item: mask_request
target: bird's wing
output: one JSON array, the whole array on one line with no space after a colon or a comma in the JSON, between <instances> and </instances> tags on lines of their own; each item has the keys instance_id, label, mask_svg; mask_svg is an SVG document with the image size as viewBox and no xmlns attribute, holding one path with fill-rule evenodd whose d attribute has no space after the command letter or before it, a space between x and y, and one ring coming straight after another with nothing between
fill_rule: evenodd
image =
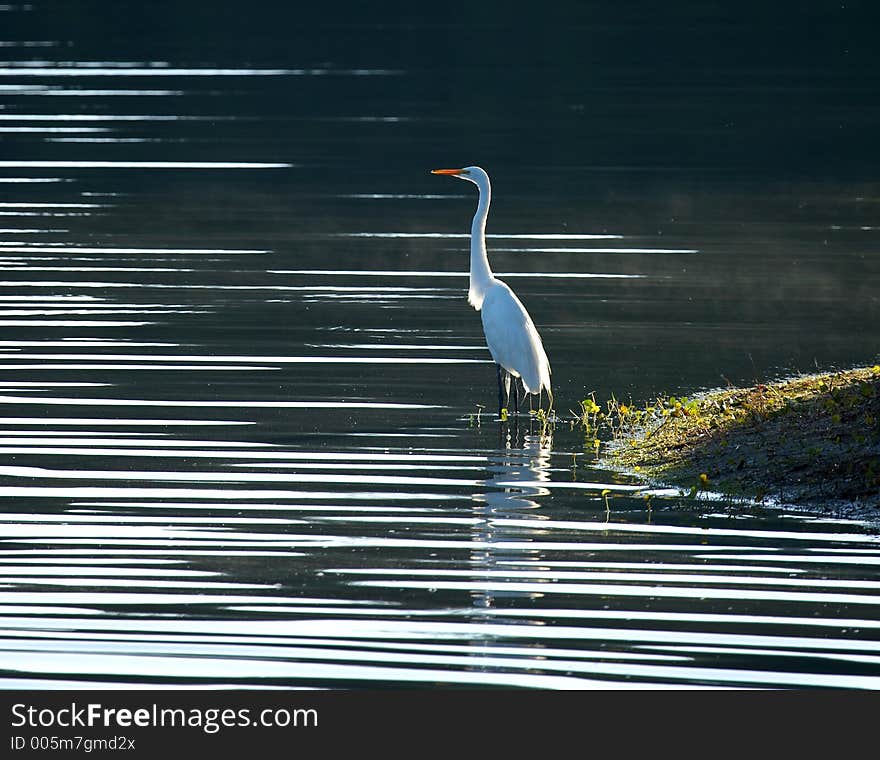
<instances>
[{"instance_id":1,"label":"bird's wing","mask_svg":"<svg viewBox=\"0 0 880 760\"><path fill-rule=\"evenodd\" d=\"M486 292L481 314L487 345L495 361L514 375L520 376L527 391L535 394L543 387L550 388L550 366L541 339L526 309L506 284L498 281Z\"/></svg>"}]
</instances>

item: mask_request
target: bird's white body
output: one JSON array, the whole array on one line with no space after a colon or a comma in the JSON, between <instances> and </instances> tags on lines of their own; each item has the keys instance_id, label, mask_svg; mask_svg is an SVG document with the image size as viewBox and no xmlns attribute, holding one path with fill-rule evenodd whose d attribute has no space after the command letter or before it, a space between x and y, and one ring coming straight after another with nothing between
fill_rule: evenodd
<instances>
[{"instance_id":1,"label":"bird's white body","mask_svg":"<svg viewBox=\"0 0 880 760\"><path fill-rule=\"evenodd\" d=\"M479 199L471 230L470 275L468 301L481 315L487 346L496 364L514 378L520 378L526 392L535 395L546 389L552 400L550 380L550 366L542 341L528 312L512 290L492 273L488 260L485 242L485 226L491 199L491 188L488 174L479 167L471 166L463 169L447 170L434 170L438 174L446 174L471 181L479 187Z\"/></svg>"},{"instance_id":2,"label":"bird's white body","mask_svg":"<svg viewBox=\"0 0 880 760\"><path fill-rule=\"evenodd\" d=\"M504 282L493 277L493 282L485 292L481 312L483 327L487 345L494 361L515 377L519 377L526 392L537 395L543 388L550 392L550 365L540 337L531 318L520 300Z\"/></svg>"}]
</instances>

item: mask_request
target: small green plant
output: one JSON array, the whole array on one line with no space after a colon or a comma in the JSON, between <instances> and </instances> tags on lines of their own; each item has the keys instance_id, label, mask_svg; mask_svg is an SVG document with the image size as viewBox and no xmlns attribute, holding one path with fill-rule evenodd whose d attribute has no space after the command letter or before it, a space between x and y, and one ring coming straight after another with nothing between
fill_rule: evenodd
<instances>
[{"instance_id":1,"label":"small green plant","mask_svg":"<svg viewBox=\"0 0 880 760\"><path fill-rule=\"evenodd\" d=\"M595 398L592 396L581 401L581 412L579 416L579 421L585 430L594 432L598 430L599 422L602 414L600 406L596 403Z\"/></svg>"},{"instance_id":2,"label":"small green plant","mask_svg":"<svg viewBox=\"0 0 880 760\"><path fill-rule=\"evenodd\" d=\"M652 518L652 495L648 493L644 493L639 495L641 495L645 503L647 515L647 521L650 525Z\"/></svg>"}]
</instances>

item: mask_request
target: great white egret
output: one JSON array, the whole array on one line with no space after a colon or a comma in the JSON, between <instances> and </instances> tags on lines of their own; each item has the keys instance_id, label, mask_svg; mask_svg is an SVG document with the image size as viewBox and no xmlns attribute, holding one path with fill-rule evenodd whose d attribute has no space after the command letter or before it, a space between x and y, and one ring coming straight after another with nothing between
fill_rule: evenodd
<instances>
[{"instance_id":1,"label":"great white egret","mask_svg":"<svg viewBox=\"0 0 880 760\"><path fill-rule=\"evenodd\" d=\"M471 230L470 269L468 301L481 315L485 338L490 352L497 366L499 402L499 413L501 417L512 388L515 412L519 412L519 397L516 378L520 379L527 394L538 394L546 388L551 410L553 402L550 380L550 365L541 339L528 312L510 287L494 276L488 261L485 239L485 228L491 197L491 187L488 174L479 166L469 166L464 168L432 170L432 174L447 175L475 183L479 190L479 199Z\"/></svg>"}]
</instances>

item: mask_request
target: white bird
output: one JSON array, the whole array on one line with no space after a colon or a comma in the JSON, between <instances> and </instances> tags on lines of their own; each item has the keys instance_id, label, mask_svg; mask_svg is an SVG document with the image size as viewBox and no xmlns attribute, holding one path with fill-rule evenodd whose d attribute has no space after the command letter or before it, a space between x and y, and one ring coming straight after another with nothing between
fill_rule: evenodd
<instances>
[{"instance_id":1,"label":"white bird","mask_svg":"<svg viewBox=\"0 0 880 760\"><path fill-rule=\"evenodd\" d=\"M471 166L458 169L434 169L431 174L447 175L472 182L479 188L479 198L471 229L470 272L468 301L481 315L487 346L497 366L499 398L499 414L502 418L512 385L515 411L519 410L519 399L516 378L520 379L527 394L539 394L546 388L552 410L553 400L550 379L550 366L542 341L528 312L510 287L494 276L488 261L485 239L485 229L491 197L491 188L488 174L480 167Z\"/></svg>"}]
</instances>

